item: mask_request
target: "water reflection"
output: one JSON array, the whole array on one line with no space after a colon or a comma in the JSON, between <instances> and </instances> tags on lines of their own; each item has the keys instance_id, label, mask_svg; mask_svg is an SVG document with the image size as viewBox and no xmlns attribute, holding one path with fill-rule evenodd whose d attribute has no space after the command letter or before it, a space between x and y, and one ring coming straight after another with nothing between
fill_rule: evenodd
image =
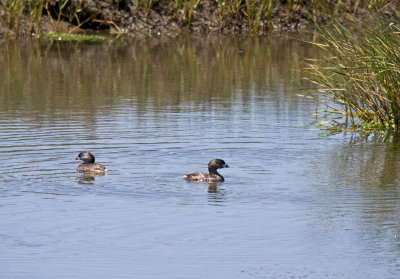
<instances>
[{"instance_id":1,"label":"water reflection","mask_svg":"<svg viewBox=\"0 0 400 279\"><path fill-rule=\"evenodd\" d=\"M329 217L324 223L328 231L337 230L338 223L345 230L354 231L360 239L368 239L371 243L370 249L387 249L394 258L400 256L400 250L398 244L399 225L396 220L400 220L400 186L400 176L398 170L400 166L400 146L396 143L367 142L354 144L348 142L338 147L333 148L327 152L317 155L314 161L313 173L318 176L316 188L321 193L315 197L323 206L321 210L322 214ZM387 239L383 244L377 239Z\"/></svg>"},{"instance_id":2,"label":"water reflection","mask_svg":"<svg viewBox=\"0 0 400 279\"><path fill-rule=\"evenodd\" d=\"M339 185L346 183L353 185L361 184L365 187L384 188L394 186L399 184L399 178L397 170L400 166L400 152L399 145L395 143L390 143L386 144L382 143L359 143L357 144L349 144L342 146L338 152L333 153L329 168L334 180L338 186Z\"/></svg>"},{"instance_id":3,"label":"water reflection","mask_svg":"<svg viewBox=\"0 0 400 279\"><path fill-rule=\"evenodd\" d=\"M208 204L210 205L219 206L223 206L225 201L226 201L225 189L220 185L223 183L208 183Z\"/></svg>"},{"instance_id":4,"label":"water reflection","mask_svg":"<svg viewBox=\"0 0 400 279\"><path fill-rule=\"evenodd\" d=\"M315 57L315 52L299 40L285 41L276 40L270 41L264 37L254 40L242 38L221 37L217 38L193 38L183 37L179 40L162 41L155 39L129 41L91 46L80 46L73 43L51 43L47 41L19 42L3 42L0 51L0 81L2 85L0 92L2 111L23 116L29 116L35 124L49 116L67 119L79 116L85 117L87 130L96 125L97 116L110 113L104 109L134 106L138 106L138 112L150 107L154 110L160 110L173 106L177 112L190 110L194 108L204 110L213 105L213 101L231 98L245 104L269 87L275 96L274 102L290 102L295 97L287 93L290 85L302 86L301 61L306 57ZM242 55L236 54L240 48Z\"/></svg>"},{"instance_id":5,"label":"water reflection","mask_svg":"<svg viewBox=\"0 0 400 279\"><path fill-rule=\"evenodd\" d=\"M94 185L94 182L97 176L103 176L106 174L98 174L86 173L82 173L84 174L80 174L78 182L79 184L88 185Z\"/></svg>"},{"instance_id":6,"label":"water reflection","mask_svg":"<svg viewBox=\"0 0 400 279\"><path fill-rule=\"evenodd\" d=\"M209 184L208 189L208 193L220 193L219 189L218 191L218 186L222 184L220 183L215 182L213 183L207 183Z\"/></svg>"}]
</instances>

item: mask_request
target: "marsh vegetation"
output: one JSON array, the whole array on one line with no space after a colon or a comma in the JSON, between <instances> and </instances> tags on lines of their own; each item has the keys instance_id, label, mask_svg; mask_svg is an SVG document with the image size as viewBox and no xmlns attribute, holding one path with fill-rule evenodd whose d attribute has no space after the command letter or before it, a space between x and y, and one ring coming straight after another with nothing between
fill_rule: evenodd
<instances>
[{"instance_id":1,"label":"marsh vegetation","mask_svg":"<svg viewBox=\"0 0 400 279\"><path fill-rule=\"evenodd\" d=\"M311 61L308 70L310 80L320 86L322 94L318 100L325 105L325 109L320 111L320 115L323 115L321 125L335 131L355 131L365 133L384 133L400 133L400 33L400 19L397 14L390 18L381 15L380 20L354 28L350 29L336 22L332 30L321 29L319 33L321 42L316 44L325 50L328 54L324 61Z\"/></svg>"},{"instance_id":2,"label":"marsh vegetation","mask_svg":"<svg viewBox=\"0 0 400 279\"><path fill-rule=\"evenodd\" d=\"M206 0L101 0L97 1L81 0L33 0L29 1L15 0L0 0L0 34L7 36L18 36L22 34L39 33L51 31L56 32L77 33L89 30L104 30L114 33L122 34L123 33L132 34L140 31L145 33L174 35L188 29L197 32L217 32L234 33L243 32L253 34L257 34L275 31L285 31L306 29L318 22L326 23L331 17L350 22L355 21L358 17L362 17L368 11L377 9L392 1L386 0L354 0L344 1L330 0L326 1L318 0L220 0L216 1Z\"/></svg>"}]
</instances>

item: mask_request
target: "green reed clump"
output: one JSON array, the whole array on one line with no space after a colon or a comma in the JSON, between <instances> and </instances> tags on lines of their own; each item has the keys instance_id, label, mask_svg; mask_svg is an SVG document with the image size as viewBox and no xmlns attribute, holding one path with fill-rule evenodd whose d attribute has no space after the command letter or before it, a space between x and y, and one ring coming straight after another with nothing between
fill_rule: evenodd
<instances>
[{"instance_id":1,"label":"green reed clump","mask_svg":"<svg viewBox=\"0 0 400 279\"><path fill-rule=\"evenodd\" d=\"M263 18L268 19L269 24L270 23L272 19L271 18L272 10L274 6L273 0L246 0L246 9L244 13L246 15L250 31L255 33L258 32L260 25L261 21Z\"/></svg>"},{"instance_id":2,"label":"green reed clump","mask_svg":"<svg viewBox=\"0 0 400 279\"><path fill-rule=\"evenodd\" d=\"M19 31L20 21L23 14L24 4L25 6L25 1L17 0L0 0L0 21L4 21L6 28L6 35L8 35L8 31L11 30L15 29L17 34Z\"/></svg>"},{"instance_id":3,"label":"green reed clump","mask_svg":"<svg viewBox=\"0 0 400 279\"><path fill-rule=\"evenodd\" d=\"M30 27L29 28L31 31L34 27L35 24L36 33L40 32L39 31L40 25L41 22L43 9L45 4L45 0L31 0L29 8Z\"/></svg>"},{"instance_id":4,"label":"green reed clump","mask_svg":"<svg viewBox=\"0 0 400 279\"><path fill-rule=\"evenodd\" d=\"M320 31L320 37L322 41L319 46L327 51L329 55L322 64L311 63L308 71L310 80L320 86L323 93L318 99L329 107L328 113L340 116L329 120L327 127L339 131L349 130L372 133L381 132L400 132L400 21L398 16L391 20L383 19L371 25L361 27L351 31L336 22L334 31Z\"/></svg>"},{"instance_id":5,"label":"green reed clump","mask_svg":"<svg viewBox=\"0 0 400 279\"><path fill-rule=\"evenodd\" d=\"M172 9L172 15L179 19L187 24L187 26L190 26L192 19L193 14L198 5L200 1L201 0L169 0L169 5Z\"/></svg>"}]
</instances>

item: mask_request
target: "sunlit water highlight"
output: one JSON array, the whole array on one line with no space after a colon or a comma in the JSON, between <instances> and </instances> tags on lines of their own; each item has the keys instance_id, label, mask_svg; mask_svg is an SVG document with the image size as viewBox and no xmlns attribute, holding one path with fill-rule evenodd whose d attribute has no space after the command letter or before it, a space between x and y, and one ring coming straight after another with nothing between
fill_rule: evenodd
<instances>
[{"instance_id":1,"label":"sunlit water highlight","mask_svg":"<svg viewBox=\"0 0 400 279\"><path fill-rule=\"evenodd\" d=\"M1 167L0 182L0 273L2 278L398 278L400 271L400 226L399 145L393 143L353 142L346 136L327 136L312 125L316 101L298 96L307 87L299 70L305 58L319 58L319 52L296 39L276 38L271 40L215 37L172 40L125 41L102 45L54 44L44 41L25 44L3 43L0 53L0 140ZM223 158L232 168L220 170L227 182L217 185L189 183L181 179L184 173L206 170L208 161L213 158ZM76 172L76 155L83 150L89 150L111 171L105 176L87 177Z\"/></svg>"}]
</instances>

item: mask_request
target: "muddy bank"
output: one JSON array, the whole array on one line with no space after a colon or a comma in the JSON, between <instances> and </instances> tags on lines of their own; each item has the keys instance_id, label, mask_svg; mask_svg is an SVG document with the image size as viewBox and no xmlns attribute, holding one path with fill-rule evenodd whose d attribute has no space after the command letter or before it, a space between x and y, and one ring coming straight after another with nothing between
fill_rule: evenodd
<instances>
[{"instance_id":1,"label":"muddy bank","mask_svg":"<svg viewBox=\"0 0 400 279\"><path fill-rule=\"evenodd\" d=\"M251 33L256 34L275 33L291 31L301 31L313 28L315 21L324 23L328 22L327 13L312 9L306 6L294 5L289 8L286 1L279 1L269 10L265 9L261 10L253 9L253 15L246 5L246 1L239 1L236 9L218 5L216 1L204 0L196 2L181 3L179 7L175 7L166 0L151 0L145 5L133 0L112 1L108 0L93 1L95 0L69 1L48 0L34 6L24 3L16 10L6 6L0 2L0 36L26 36L33 33L38 34L50 31L72 33L86 33L96 31L121 34L126 34L135 36L139 34L154 34L166 36L174 36L186 31L202 33L218 32L231 34L240 33ZM341 18L352 21L366 13L362 6L343 7Z\"/></svg>"}]
</instances>

